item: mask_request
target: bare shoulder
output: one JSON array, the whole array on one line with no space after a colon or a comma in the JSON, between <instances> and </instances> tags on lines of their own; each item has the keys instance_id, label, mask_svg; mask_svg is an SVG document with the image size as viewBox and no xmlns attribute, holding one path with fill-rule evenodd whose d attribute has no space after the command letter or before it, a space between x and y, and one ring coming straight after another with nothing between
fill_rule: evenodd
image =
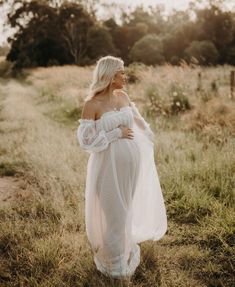
<instances>
[{"instance_id":1,"label":"bare shoulder","mask_svg":"<svg viewBox=\"0 0 235 287\"><path fill-rule=\"evenodd\" d=\"M92 99L85 101L82 111L81 118L86 119L95 119L96 111L96 101L95 101Z\"/></svg>"},{"instance_id":2,"label":"bare shoulder","mask_svg":"<svg viewBox=\"0 0 235 287\"><path fill-rule=\"evenodd\" d=\"M117 95L121 97L124 103L125 104L130 105L131 100L130 99L128 94L123 90L118 90L116 91Z\"/></svg>"}]
</instances>

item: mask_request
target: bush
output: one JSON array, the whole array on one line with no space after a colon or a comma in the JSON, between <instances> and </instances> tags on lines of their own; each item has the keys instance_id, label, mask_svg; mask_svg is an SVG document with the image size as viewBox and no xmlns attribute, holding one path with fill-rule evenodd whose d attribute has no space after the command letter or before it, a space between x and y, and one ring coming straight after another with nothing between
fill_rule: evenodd
<instances>
[{"instance_id":1,"label":"bush","mask_svg":"<svg viewBox=\"0 0 235 287\"><path fill-rule=\"evenodd\" d=\"M178 114L179 112L183 112L186 110L192 109L191 108L191 106L185 92L184 91L182 87L178 86L177 86L173 84L170 89L171 103L171 112L174 114Z\"/></svg>"},{"instance_id":2,"label":"bush","mask_svg":"<svg viewBox=\"0 0 235 287\"><path fill-rule=\"evenodd\" d=\"M227 55L226 59L227 57L227 62L232 65L235 65L235 46L231 47L227 50Z\"/></svg>"},{"instance_id":3,"label":"bush","mask_svg":"<svg viewBox=\"0 0 235 287\"><path fill-rule=\"evenodd\" d=\"M134 63L130 64L127 68L126 66L126 73L128 81L129 84L133 84L139 82L140 80L139 73L143 68L144 70L146 66L144 64L140 63Z\"/></svg>"},{"instance_id":4,"label":"bush","mask_svg":"<svg viewBox=\"0 0 235 287\"><path fill-rule=\"evenodd\" d=\"M88 43L87 41L88 49L88 55L89 55L91 59L96 60L101 56L106 56L104 55L110 54L115 56L117 54L117 50L115 47L111 36L107 29L100 27L91 27L89 30L87 38L88 38Z\"/></svg>"},{"instance_id":5,"label":"bush","mask_svg":"<svg viewBox=\"0 0 235 287\"><path fill-rule=\"evenodd\" d=\"M170 110L168 101L162 97L161 96L159 90L159 88L155 82L151 82L146 88L145 91L145 95L148 100L148 102L145 108L146 108L146 115L150 117L152 116L156 116L160 115L167 116L170 114Z\"/></svg>"},{"instance_id":6,"label":"bush","mask_svg":"<svg viewBox=\"0 0 235 287\"><path fill-rule=\"evenodd\" d=\"M163 47L162 42L157 35L150 34L143 37L135 43L131 50L130 51L129 56L132 61L142 62L147 65L161 64L164 60L163 51Z\"/></svg>"},{"instance_id":7,"label":"bush","mask_svg":"<svg viewBox=\"0 0 235 287\"><path fill-rule=\"evenodd\" d=\"M218 60L219 56L219 54L216 47L215 46L211 41L193 41L188 48L185 49L185 56L186 60L191 61L192 58L196 58L197 59L199 64L207 65L210 64L216 64Z\"/></svg>"},{"instance_id":8,"label":"bush","mask_svg":"<svg viewBox=\"0 0 235 287\"><path fill-rule=\"evenodd\" d=\"M157 102L160 102L160 97L157 85L156 83L151 83L148 87L147 85L146 91L146 95L148 99L149 99L151 104L153 104Z\"/></svg>"},{"instance_id":9,"label":"bush","mask_svg":"<svg viewBox=\"0 0 235 287\"><path fill-rule=\"evenodd\" d=\"M4 78L8 78L12 76L13 63L9 61L3 60L2 62L0 58L0 77Z\"/></svg>"}]
</instances>

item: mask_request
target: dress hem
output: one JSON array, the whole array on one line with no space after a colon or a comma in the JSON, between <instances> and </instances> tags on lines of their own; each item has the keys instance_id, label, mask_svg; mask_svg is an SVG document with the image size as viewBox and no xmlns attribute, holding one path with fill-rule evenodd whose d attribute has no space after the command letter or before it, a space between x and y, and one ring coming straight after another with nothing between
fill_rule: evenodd
<instances>
[{"instance_id":1,"label":"dress hem","mask_svg":"<svg viewBox=\"0 0 235 287\"><path fill-rule=\"evenodd\" d=\"M127 262L124 263L126 266L118 270L111 270L103 266L96 256L94 256L94 261L98 270L106 276L110 276L117 279L122 279L130 276L134 274L135 270L139 264L140 262L140 246L137 244L135 248L134 253L131 250L131 257L129 266ZM115 269L115 268L116 267L112 268Z\"/></svg>"}]
</instances>

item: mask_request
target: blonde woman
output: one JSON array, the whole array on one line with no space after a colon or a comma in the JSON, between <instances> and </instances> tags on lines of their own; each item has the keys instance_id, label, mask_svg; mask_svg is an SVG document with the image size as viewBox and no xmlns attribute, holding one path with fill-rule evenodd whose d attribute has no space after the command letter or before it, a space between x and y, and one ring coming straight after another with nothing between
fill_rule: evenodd
<instances>
[{"instance_id":1,"label":"blonde woman","mask_svg":"<svg viewBox=\"0 0 235 287\"><path fill-rule=\"evenodd\" d=\"M130 278L140 262L140 247L138 243L148 240L158 240L165 234L167 227L167 220L165 207L154 159L154 135L149 125L140 114L137 107L124 90L126 79L123 59L111 56L107 56L99 59L94 70L92 82L90 86L90 92L85 102L77 131L77 137L81 148L90 153L87 168L85 199L85 219L87 236L94 254L94 261L98 270L104 274L116 278Z\"/></svg>"}]
</instances>

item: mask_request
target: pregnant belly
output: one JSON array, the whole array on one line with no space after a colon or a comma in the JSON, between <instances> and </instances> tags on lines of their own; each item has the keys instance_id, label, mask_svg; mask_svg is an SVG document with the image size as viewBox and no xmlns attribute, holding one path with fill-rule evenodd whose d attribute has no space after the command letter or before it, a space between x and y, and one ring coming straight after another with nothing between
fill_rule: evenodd
<instances>
[{"instance_id":1,"label":"pregnant belly","mask_svg":"<svg viewBox=\"0 0 235 287\"><path fill-rule=\"evenodd\" d=\"M113 142L111 147L113 155L118 166L122 166L123 169L133 169L138 168L140 161L140 157L139 148L137 143L134 139L130 139L122 138L117 141Z\"/></svg>"},{"instance_id":2,"label":"pregnant belly","mask_svg":"<svg viewBox=\"0 0 235 287\"><path fill-rule=\"evenodd\" d=\"M126 203L127 207L130 202L130 198L134 196L139 175L140 169L140 155L139 148L137 142L133 139L125 139L123 138L111 143L112 163L113 168L116 175L117 184L122 197Z\"/></svg>"}]
</instances>

